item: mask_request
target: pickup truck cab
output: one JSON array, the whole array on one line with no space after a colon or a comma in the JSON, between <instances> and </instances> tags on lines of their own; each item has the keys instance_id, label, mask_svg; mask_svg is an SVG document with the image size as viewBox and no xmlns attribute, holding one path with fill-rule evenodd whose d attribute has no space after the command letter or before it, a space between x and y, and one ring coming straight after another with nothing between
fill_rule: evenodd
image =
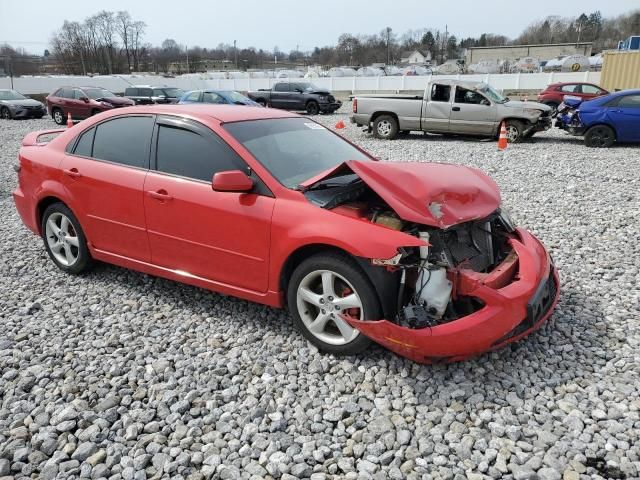
<instances>
[{"instance_id":1,"label":"pickup truck cab","mask_svg":"<svg viewBox=\"0 0 640 480\"><path fill-rule=\"evenodd\" d=\"M552 123L550 107L536 102L512 101L485 83L444 79L429 82L422 96L416 95L376 95L356 96L353 101L353 115L350 122L365 127L377 137L383 139L393 139L400 133L407 133L411 131L420 131L432 133L472 135L494 137L498 135L501 123L505 121L508 142L518 142L533 135L537 132L549 129Z\"/></svg>"},{"instance_id":2,"label":"pickup truck cab","mask_svg":"<svg viewBox=\"0 0 640 480\"><path fill-rule=\"evenodd\" d=\"M328 90L320 88L308 82L280 82L275 84L272 89L261 89L257 91L250 91L246 94L250 99L264 106L289 110L302 110L311 115L322 113L333 113L342 106L342 102L336 99Z\"/></svg>"}]
</instances>

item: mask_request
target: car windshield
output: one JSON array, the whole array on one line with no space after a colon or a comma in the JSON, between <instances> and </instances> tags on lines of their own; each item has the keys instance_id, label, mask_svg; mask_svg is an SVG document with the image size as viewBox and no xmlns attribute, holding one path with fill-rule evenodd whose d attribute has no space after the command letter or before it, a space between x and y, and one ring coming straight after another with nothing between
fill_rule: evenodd
<instances>
[{"instance_id":1,"label":"car windshield","mask_svg":"<svg viewBox=\"0 0 640 480\"><path fill-rule=\"evenodd\" d=\"M28 98L19 93L14 90L3 90L5 91L0 91L0 100L20 100Z\"/></svg>"},{"instance_id":2,"label":"car windshield","mask_svg":"<svg viewBox=\"0 0 640 480\"><path fill-rule=\"evenodd\" d=\"M301 183L348 160L371 160L370 157L340 137L319 124L303 118L284 118L261 120L245 121L225 124L224 128L234 137L282 184L288 188L295 188Z\"/></svg>"},{"instance_id":3,"label":"car windshield","mask_svg":"<svg viewBox=\"0 0 640 480\"><path fill-rule=\"evenodd\" d=\"M497 103L505 103L508 99L499 93L499 92L489 85L485 84L481 84L477 89L478 91L482 93L493 101Z\"/></svg>"},{"instance_id":4,"label":"car windshield","mask_svg":"<svg viewBox=\"0 0 640 480\"><path fill-rule=\"evenodd\" d=\"M105 89L97 88L90 88L88 89L83 89L89 98L94 99L117 97L115 94Z\"/></svg>"}]
</instances>

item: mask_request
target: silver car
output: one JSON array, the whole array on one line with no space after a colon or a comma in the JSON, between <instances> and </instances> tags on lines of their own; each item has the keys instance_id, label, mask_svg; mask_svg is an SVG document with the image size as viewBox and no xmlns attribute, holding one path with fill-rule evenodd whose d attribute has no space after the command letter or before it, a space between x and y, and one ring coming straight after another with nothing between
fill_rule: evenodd
<instances>
[{"instance_id":1,"label":"silver car","mask_svg":"<svg viewBox=\"0 0 640 480\"><path fill-rule=\"evenodd\" d=\"M14 90L6 89L0 89L0 118L5 119L32 118L42 118L46 112L45 107L43 103L25 96Z\"/></svg>"}]
</instances>

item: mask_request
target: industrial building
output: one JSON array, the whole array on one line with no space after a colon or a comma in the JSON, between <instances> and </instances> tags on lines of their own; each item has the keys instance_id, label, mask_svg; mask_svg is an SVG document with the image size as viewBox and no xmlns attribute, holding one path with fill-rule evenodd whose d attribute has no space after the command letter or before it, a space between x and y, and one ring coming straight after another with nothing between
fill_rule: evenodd
<instances>
[{"instance_id":1,"label":"industrial building","mask_svg":"<svg viewBox=\"0 0 640 480\"><path fill-rule=\"evenodd\" d=\"M592 42L580 42L578 43L542 44L528 45L512 45L485 47L471 47L466 50L465 60L467 65L475 64L484 60L503 61L514 62L525 57L533 57L543 61L560 56L571 55L583 55L590 58L592 51Z\"/></svg>"}]
</instances>

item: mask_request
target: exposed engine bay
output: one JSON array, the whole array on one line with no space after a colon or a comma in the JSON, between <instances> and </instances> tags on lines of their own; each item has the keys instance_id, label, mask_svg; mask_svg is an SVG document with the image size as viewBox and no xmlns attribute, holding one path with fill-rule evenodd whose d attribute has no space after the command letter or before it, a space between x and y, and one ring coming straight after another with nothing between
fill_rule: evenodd
<instances>
[{"instance_id":1,"label":"exposed engine bay","mask_svg":"<svg viewBox=\"0 0 640 480\"><path fill-rule=\"evenodd\" d=\"M479 299L458 295L455 288L455 274L463 268L486 275L513 253L507 239L514 233L514 227L508 216L499 208L485 218L465 222L444 228L436 227L403 220L384 200L355 175L349 174L325 179L325 187L306 191L305 195L312 203L339 214L368 221L421 238L427 245L417 248L400 248L397 255L389 259L375 259L370 261L375 265L382 267L397 278L397 302L393 309L395 313L395 322L402 326L417 329L431 327L452 321L475 312L484 306ZM441 205L435 202L425 206L437 217Z\"/></svg>"}]
</instances>

